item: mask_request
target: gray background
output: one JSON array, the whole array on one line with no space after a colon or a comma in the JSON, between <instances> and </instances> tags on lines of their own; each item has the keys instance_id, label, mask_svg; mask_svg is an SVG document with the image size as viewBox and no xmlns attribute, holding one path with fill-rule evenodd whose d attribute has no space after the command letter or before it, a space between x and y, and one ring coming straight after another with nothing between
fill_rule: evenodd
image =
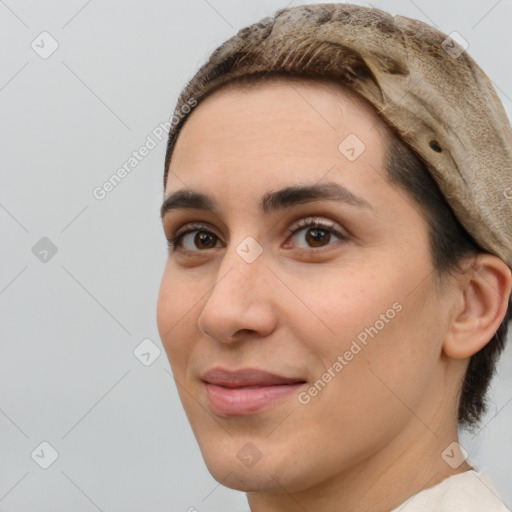
<instances>
[{"instance_id":1,"label":"gray background","mask_svg":"<svg viewBox=\"0 0 512 512\"><path fill-rule=\"evenodd\" d=\"M2 350L0 361L0 511L188 511L247 511L245 495L219 486L207 472L178 399L168 363L159 340L155 313L159 283L167 253L159 218L165 144L153 135L171 115L180 89L216 46L245 26L281 8L306 2L211 0L167 1L75 0L69 1L0 0L0 118L1 122L0 255L0 322ZM512 113L512 0L470 1L397 0L372 2L374 6L431 23L446 33L457 31L469 42L469 51L494 82L508 112ZM512 352L509 345L493 387L491 410L479 435L461 438L473 461L488 471L509 508L512 504L510 469L512 418ZM92 189L103 184L151 135L157 144L123 181L101 201L93 197ZM163 352L147 367L134 356L133 350L148 337ZM39 35L45 30L60 46L45 60L40 54L51 49L51 40ZM46 440L59 454L48 470L39 466L52 460L50 449L39 444ZM46 236L58 250L54 256L48 248Z\"/></svg>"}]
</instances>

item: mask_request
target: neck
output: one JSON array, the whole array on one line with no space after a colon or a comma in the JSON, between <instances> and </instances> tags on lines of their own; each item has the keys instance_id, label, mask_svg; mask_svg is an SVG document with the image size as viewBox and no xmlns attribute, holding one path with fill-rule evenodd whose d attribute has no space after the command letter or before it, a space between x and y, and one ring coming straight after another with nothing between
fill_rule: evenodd
<instances>
[{"instance_id":1,"label":"neck","mask_svg":"<svg viewBox=\"0 0 512 512\"><path fill-rule=\"evenodd\" d=\"M414 415L406 428L391 443L358 464L316 487L291 494L284 489L279 493L248 493L247 496L251 512L292 512L310 510L317 512L335 511L340 512L388 512L397 507L414 494L433 486L450 476L469 470L469 465L465 463L454 469L440 456L451 443L458 440L457 426L447 431L446 427L435 429L426 426Z\"/></svg>"}]
</instances>

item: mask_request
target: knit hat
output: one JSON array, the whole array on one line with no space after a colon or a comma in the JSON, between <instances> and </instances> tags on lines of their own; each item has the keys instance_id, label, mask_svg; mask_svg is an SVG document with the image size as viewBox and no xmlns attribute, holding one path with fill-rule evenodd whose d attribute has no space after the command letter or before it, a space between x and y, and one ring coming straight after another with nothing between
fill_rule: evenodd
<instances>
[{"instance_id":1,"label":"knit hat","mask_svg":"<svg viewBox=\"0 0 512 512\"><path fill-rule=\"evenodd\" d=\"M240 31L216 49L183 90L178 100L169 135L165 164L164 189L172 153L179 133L194 106L219 87L233 79L244 75L278 73L294 76L323 76L348 85L351 90L367 100L424 162L459 221L482 249L499 257L512 269L512 130L503 106L487 76L454 37L450 37L425 23L402 16L393 16L379 9L346 4L316 4L284 9Z\"/></svg>"}]
</instances>

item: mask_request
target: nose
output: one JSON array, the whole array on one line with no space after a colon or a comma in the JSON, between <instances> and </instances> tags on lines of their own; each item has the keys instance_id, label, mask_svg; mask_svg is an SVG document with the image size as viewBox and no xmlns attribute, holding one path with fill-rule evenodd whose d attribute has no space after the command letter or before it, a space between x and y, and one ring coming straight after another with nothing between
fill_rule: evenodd
<instances>
[{"instance_id":1,"label":"nose","mask_svg":"<svg viewBox=\"0 0 512 512\"><path fill-rule=\"evenodd\" d=\"M198 320L198 328L211 338L223 343L233 343L245 338L249 335L258 338L268 336L275 330L277 323L277 309L272 302L275 298L275 283L273 290L272 285L275 276L267 267L262 253L255 261L248 262L236 252L235 247L226 247L226 252L216 274L216 279L212 286L203 309Z\"/></svg>"}]
</instances>

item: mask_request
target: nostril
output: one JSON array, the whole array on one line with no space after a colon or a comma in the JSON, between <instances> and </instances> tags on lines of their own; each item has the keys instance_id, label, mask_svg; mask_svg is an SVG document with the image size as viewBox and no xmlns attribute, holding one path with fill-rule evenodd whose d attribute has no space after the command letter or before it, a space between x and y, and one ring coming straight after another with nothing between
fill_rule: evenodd
<instances>
[{"instance_id":1,"label":"nostril","mask_svg":"<svg viewBox=\"0 0 512 512\"><path fill-rule=\"evenodd\" d=\"M244 328L245 329L241 329L235 334L244 334L244 335L248 334L252 334L256 332L256 331L252 329L248 329Z\"/></svg>"}]
</instances>

